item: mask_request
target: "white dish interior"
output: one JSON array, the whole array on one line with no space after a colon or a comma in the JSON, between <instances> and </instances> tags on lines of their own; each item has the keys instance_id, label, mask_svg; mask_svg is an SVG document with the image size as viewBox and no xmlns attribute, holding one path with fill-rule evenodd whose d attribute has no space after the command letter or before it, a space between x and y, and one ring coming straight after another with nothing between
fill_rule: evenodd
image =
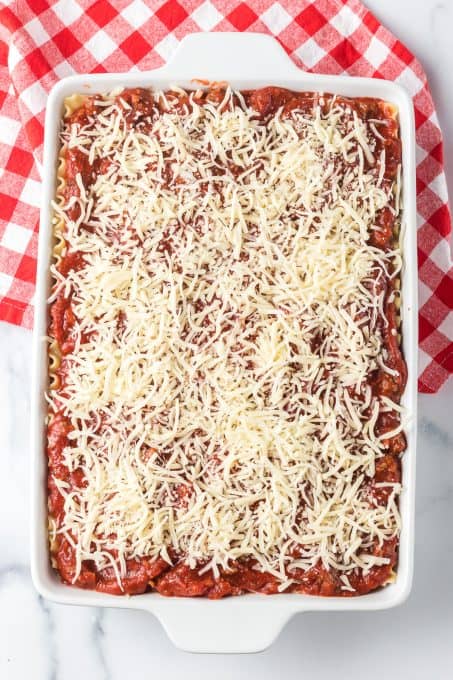
<instances>
[{"instance_id":1,"label":"white dish interior","mask_svg":"<svg viewBox=\"0 0 453 680\"><path fill-rule=\"evenodd\" d=\"M31 448L32 452L32 520L31 568L35 586L44 597L65 604L144 609L158 617L173 642L180 648L195 652L238 653L259 651L270 645L294 613L310 611L374 610L392 607L403 602L410 592L413 566L417 379L417 282L415 188L415 149L412 99L400 86L384 80L307 74L295 66L275 39L265 35L233 33L200 33L185 37L170 62L162 68L144 73L81 75L65 78L54 87L49 97L45 122L44 177L40 228L35 316L32 398ZM50 565L48 549L45 438L46 403L43 395L47 387L47 300L50 285L49 268L52 240L50 201L54 198L58 147L58 132L64 98L76 92L90 94L108 91L116 87L156 86L164 89L173 84L194 89L193 78L229 82L234 88L243 89L276 85L295 90L324 91L353 97L366 96L384 99L398 106L403 150L403 204L402 245L404 258L401 312L404 356L408 367L408 382L402 401L406 410L408 447L403 460L403 490L400 500L402 522L397 577L395 583L367 595L348 598L328 598L291 594L265 596L252 594L215 601L203 599L166 598L154 592L130 597L116 597L63 585Z\"/></svg>"}]
</instances>

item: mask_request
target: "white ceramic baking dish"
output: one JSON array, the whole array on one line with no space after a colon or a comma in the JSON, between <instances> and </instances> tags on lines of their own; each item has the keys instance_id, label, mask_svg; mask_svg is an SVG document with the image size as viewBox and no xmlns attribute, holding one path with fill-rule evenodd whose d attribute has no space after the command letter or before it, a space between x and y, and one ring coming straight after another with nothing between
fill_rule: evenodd
<instances>
[{"instance_id":1,"label":"white ceramic baking dish","mask_svg":"<svg viewBox=\"0 0 453 680\"><path fill-rule=\"evenodd\" d=\"M43 195L39 239L38 272L35 309L31 442L32 454L32 513L31 570L36 589L45 597L60 603L107 607L144 609L158 617L171 639L178 647L195 652L228 653L254 652L264 649L273 642L286 622L296 613L314 611L360 611L390 608L404 601L411 588L413 564L416 424L417 346L417 284L415 186L415 150L412 98L399 86L388 81L340 76L323 76L308 74L297 68L274 38L259 34L223 33L200 33L185 37L167 66L146 73L79 75L63 79L53 89L48 100L45 128ZM46 525L47 521L46 461L44 450L46 405L44 395L47 385L47 299L49 292L49 266L52 240L50 203L54 195L59 124L63 99L73 93L100 93L117 87L154 86L165 88L172 84L193 87L193 78L228 81L234 88L256 88L268 85L277 85L296 90L321 91L350 96L370 96L384 99L396 104L399 110L403 151L403 197L404 204L402 237L404 257L402 280L402 317L403 345L409 376L403 399L408 421L406 430L408 445L403 464L403 490L400 503L402 526L398 568L396 582L374 593L353 598L326 598L292 594L266 596L253 594L216 601L201 599L168 598L152 593L127 597L118 597L87 591L62 584L50 566Z\"/></svg>"}]
</instances>

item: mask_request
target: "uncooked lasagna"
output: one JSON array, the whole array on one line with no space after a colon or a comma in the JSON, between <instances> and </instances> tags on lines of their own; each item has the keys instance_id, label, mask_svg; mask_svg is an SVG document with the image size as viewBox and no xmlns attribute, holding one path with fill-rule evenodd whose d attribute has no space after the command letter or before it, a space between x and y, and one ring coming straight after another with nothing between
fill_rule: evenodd
<instances>
[{"instance_id":1,"label":"uncooked lasagna","mask_svg":"<svg viewBox=\"0 0 453 680\"><path fill-rule=\"evenodd\" d=\"M152 590L168 596L206 596L213 599L250 592L348 596L363 594L392 582L396 570L400 527L401 455L406 446L400 402L407 374L400 347L399 316L401 253L399 246L401 151L396 107L380 100L291 91L274 87L239 92L222 83L193 90L124 89L93 96L74 95L65 101L56 193L49 334L48 446L49 534L52 563L64 583L112 594L137 594Z\"/></svg>"}]
</instances>

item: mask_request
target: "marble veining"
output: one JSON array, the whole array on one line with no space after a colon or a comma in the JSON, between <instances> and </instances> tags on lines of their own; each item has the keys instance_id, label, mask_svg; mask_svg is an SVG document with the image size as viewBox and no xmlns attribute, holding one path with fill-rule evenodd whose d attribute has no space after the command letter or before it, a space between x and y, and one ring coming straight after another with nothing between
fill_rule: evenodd
<instances>
[{"instance_id":1,"label":"marble veining","mask_svg":"<svg viewBox=\"0 0 453 680\"><path fill-rule=\"evenodd\" d=\"M45 628L47 632L49 641L48 648L48 660L50 667L49 676L49 680L58 680L59 675L58 670L58 663L55 633L55 622L51 606L52 605L39 595L38 598L39 605L44 615L45 624Z\"/></svg>"},{"instance_id":2,"label":"marble veining","mask_svg":"<svg viewBox=\"0 0 453 680\"><path fill-rule=\"evenodd\" d=\"M436 441L442 448L442 453L446 455L450 454L453 449L453 436L439 425L429 420L425 417L420 417L418 425L419 431L426 433L431 439Z\"/></svg>"},{"instance_id":3,"label":"marble veining","mask_svg":"<svg viewBox=\"0 0 453 680\"><path fill-rule=\"evenodd\" d=\"M337 678L379 680L384 670L390 680L409 677L413 680L451 680L453 670L453 592L450 566L453 555L453 420L453 379L437 396L425 395L419 397L419 438L418 451L415 576L413 592L407 602L394 610L370 613L303 614L293 618L271 650L253 656L192 656L175 649L154 617L146 612L63 606L44 601L35 591L29 575L29 451L28 442L31 333L0 323L0 517L0 679L5 680L122 680L133 676L146 680L160 676L168 678L235 680L257 677L264 680L282 677ZM450 83L453 61L451 34L453 3L449 0L368 0L369 7L419 56L429 75L445 136L447 157L453 157L453 91ZM449 188L453 193L453 166L448 167ZM384 650L387 661L381 662L375 650Z\"/></svg>"},{"instance_id":4,"label":"marble veining","mask_svg":"<svg viewBox=\"0 0 453 680\"><path fill-rule=\"evenodd\" d=\"M104 644L105 632L103 626L103 622L105 614L105 610L100 609L95 615L93 619L93 637L94 645L98 658L99 664L101 668L101 673L100 677L104 680L108 680L109 674L106 657L104 651Z\"/></svg>"}]
</instances>

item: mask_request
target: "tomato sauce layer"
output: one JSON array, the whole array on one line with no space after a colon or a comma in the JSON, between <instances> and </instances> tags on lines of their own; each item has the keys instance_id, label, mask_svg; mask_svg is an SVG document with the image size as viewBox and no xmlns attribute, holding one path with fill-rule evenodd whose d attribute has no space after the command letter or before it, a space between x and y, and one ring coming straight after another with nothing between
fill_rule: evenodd
<instances>
[{"instance_id":1,"label":"tomato sauce layer","mask_svg":"<svg viewBox=\"0 0 453 680\"><path fill-rule=\"evenodd\" d=\"M121 588L113 566L99 571L92 561L84 560L76 578L76 556L73 541L59 533L53 541L53 560L63 582L111 594L136 594L154 590L165 596L220 598L249 592L269 594L277 593L279 583L273 575L261 572L253 561L240 561L221 571L217 579L210 570L203 573L203 564L192 570L185 562L184 555L171 554L172 565L161 558L153 560L147 557L127 560ZM306 571L299 569L288 573L293 582L285 591L312 595L333 596L347 596L364 594L380 587L388 582L397 563L397 538L369 547L370 554L386 558L387 564L372 567L366 574L357 570L347 575L353 591L345 590L338 571L324 568L321 562ZM61 413L53 413L48 428L48 501L50 514L59 528L64 522L64 500L55 480L61 480L74 492L84 484L83 470L69 471L64 462L64 449L71 446L71 422ZM399 328L393 283L387 279L382 329L383 347L388 356L387 365L393 372L377 370L368 379L374 395L388 397L399 403L406 381L406 367L401 351L398 336ZM401 144L397 134L398 124L383 102L369 98L347 99L337 98L337 102L344 104L362 120L385 121L376 140L376 154L385 153L385 180L394 181L401 162ZM370 493L377 503L386 504L389 492L385 484L401 482L400 455L406 447L404 434L390 434L399 424L398 414L381 411L376 422L376 430L379 435L389 434L386 444L386 454L376 461L375 475L370 480ZM241 93L245 101L264 121L280 110L282 117L289 116L294 109L310 114L317 103L327 108L332 96L293 92L275 87L265 88ZM58 345L61 363L57 372L58 388L63 391L70 353L74 350L74 327L77 321L71 299L61 291L51 305L49 332ZM68 149L65 158L65 174L64 201L79 196L80 189L76 177L80 174L86 190L95 181L98 174L108 170L108 163L89 162L88 155L76 149ZM120 97L134 115L134 124L156 114L156 105L148 90L132 89L123 92ZM385 251L391 248L394 238L395 219L390 209L384 208L379 215L378 229L370 234L370 244ZM88 98L69 118L68 122L82 125L100 112L93 98ZM63 276L84 267L83 254L67 250L57 265ZM223 88L211 88L198 94L198 104L209 102L218 104L224 100ZM182 92L171 96L177 98L182 112L189 104L188 94ZM78 208L75 202L71 215L72 220L78 218Z\"/></svg>"}]
</instances>

